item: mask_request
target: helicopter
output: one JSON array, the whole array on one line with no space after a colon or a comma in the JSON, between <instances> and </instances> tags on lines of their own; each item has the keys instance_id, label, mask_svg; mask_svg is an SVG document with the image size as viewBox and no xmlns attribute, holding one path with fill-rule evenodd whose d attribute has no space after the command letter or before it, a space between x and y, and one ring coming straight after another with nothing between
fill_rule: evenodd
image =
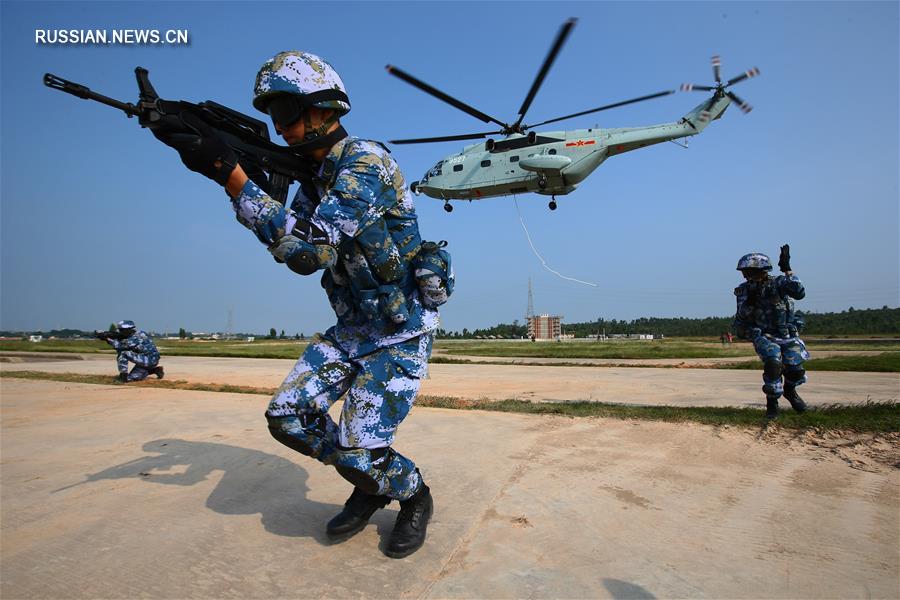
<instances>
[{"instance_id":1,"label":"helicopter","mask_svg":"<svg viewBox=\"0 0 900 600\"><path fill-rule=\"evenodd\" d=\"M721 59L717 56L711 57L715 85L682 84L681 91L712 91L712 96L675 122L642 127L607 129L593 128L536 133L533 128L593 113L673 94L676 90L667 90L527 125L523 123L525 115L556 57L577 21L572 17L563 24L520 109L516 121L511 124L499 120L439 90L392 65L385 66L390 74L486 123L493 123L502 127L498 131L423 138L388 140L393 144L406 144L485 139L439 161L419 180L411 183L410 189L415 195L423 194L444 201L444 210L453 212L452 199L473 200L532 192L552 196L548 205L551 211L557 209L556 196L569 194L609 157L663 142L700 134L713 120L718 120L733 101L746 114L753 108L727 88L745 79L759 75L759 70L755 67L723 83L720 76ZM488 137L502 134L503 139Z\"/></svg>"}]
</instances>

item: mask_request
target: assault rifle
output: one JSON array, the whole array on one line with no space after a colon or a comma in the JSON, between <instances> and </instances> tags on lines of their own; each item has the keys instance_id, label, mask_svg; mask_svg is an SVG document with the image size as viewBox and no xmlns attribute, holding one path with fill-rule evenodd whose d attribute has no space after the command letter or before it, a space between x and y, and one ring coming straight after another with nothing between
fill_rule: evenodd
<instances>
[{"instance_id":1,"label":"assault rifle","mask_svg":"<svg viewBox=\"0 0 900 600\"><path fill-rule=\"evenodd\" d=\"M121 340L126 339L128 336L119 331L94 331L95 337L101 340L106 341L110 339Z\"/></svg>"},{"instance_id":2,"label":"assault rifle","mask_svg":"<svg viewBox=\"0 0 900 600\"><path fill-rule=\"evenodd\" d=\"M268 195L282 204L286 202L289 186L295 181L309 178L311 170L306 161L286 147L277 145L271 141L266 123L212 101L196 103L161 99L150 82L148 70L136 66L135 71L139 93L138 104L121 102L92 91L86 86L66 80L49 73L44 74L43 81L46 86L68 93L83 99L93 100L123 111L130 118L135 115L143 128L182 131L187 128L179 117L183 111L191 111L216 131L219 136L237 153L239 160L246 159L245 169L251 177L252 164L258 165L268 177L268 184L263 186Z\"/></svg>"}]
</instances>

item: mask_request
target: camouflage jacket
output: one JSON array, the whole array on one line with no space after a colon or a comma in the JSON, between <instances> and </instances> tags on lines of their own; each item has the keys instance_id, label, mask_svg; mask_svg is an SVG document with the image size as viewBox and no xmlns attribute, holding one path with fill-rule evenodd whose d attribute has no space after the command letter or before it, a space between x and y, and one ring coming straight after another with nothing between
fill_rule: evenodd
<instances>
[{"instance_id":1,"label":"camouflage jacket","mask_svg":"<svg viewBox=\"0 0 900 600\"><path fill-rule=\"evenodd\" d=\"M754 329L758 329L760 334L780 338L797 336L805 325L800 314L794 311L794 299L799 300L805 298L805 290L800 280L794 275L780 275L776 277L770 277L760 282L746 281L734 289L737 303L737 308L733 324L733 330L738 337L745 339L753 339L755 335Z\"/></svg>"},{"instance_id":2,"label":"camouflage jacket","mask_svg":"<svg viewBox=\"0 0 900 600\"><path fill-rule=\"evenodd\" d=\"M126 339L119 340L111 338L106 341L118 352L123 351L129 351L148 356L151 361L158 361L160 357L158 349L148 334L142 330L138 330Z\"/></svg>"},{"instance_id":3,"label":"camouflage jacket","mask_svg":"<svg viewBox=\"0 0 900 600\"><path fill-rule=\"evenodd\" d=\"M347 137L333 145L313 180L302 182L289 210L269 197L249 180L233 204L239 221L254 232L268 247L292 229L297 218L310 221L326 232L338 253L337 263L324 271L321 283L338 318L337 324L328 333L353 356L360 356L437 329L439 322L438 312L422 305L410 262L418 253L421 243L413 201L397 164L380 143Z\"/></svg>"}]
</instances>

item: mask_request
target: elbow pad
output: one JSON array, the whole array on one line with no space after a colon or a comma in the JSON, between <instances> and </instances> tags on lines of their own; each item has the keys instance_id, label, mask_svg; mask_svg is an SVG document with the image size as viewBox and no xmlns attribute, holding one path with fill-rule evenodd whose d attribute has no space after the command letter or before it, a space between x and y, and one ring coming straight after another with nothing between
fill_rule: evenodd
<instances>
[{"instance_id":1,"label":"elbow pad","mask_svg":"<svg viewBox=\"0 0 900 600\"><path fill-rule=\"evenodd\" d=\"M293 271L302 275L309 275L321 268L327 268L336 263L337 253L333 246L323 244L314 245L293 235L287 235L280 238L278 242L268 249L277 261L285 263Z\"/></svg>"}]
</instances>

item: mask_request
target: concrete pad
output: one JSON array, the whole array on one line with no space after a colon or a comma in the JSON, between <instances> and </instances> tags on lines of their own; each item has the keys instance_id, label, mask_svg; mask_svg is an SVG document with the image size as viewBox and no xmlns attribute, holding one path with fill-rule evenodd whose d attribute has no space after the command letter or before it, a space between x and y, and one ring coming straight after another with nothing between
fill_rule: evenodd
<instances>
[{"instance_id":1,"label":"concrete pad","mask_svg":"<svg viewBox=\"0 0 900 600\"><path fill-rule=\"evenodd\" d=\"M898 597L898 470L876 465L854 468L828 449L730 428L415 408L399 431L397 448L417 461L435 496L436 510L425 547L405 560L389 560L379 550L392 526L397 504L378 512L367 529L342 545L329 545L323 524L338 511L350 488L333 470L281 446L269 437L262 414L268 399L263 396L3 379L0 397L0 509L2 556L0 594L3 598L62 598L476 597L719 598Z\"/></svg>"},{"instance_id":2,"label":"concrete pad","mask_svg":"<svg viewBox=\"0 0 900 600\"><path fill-rule=\"evenodd\" d=\"M709 406L743 406L764 407L761 370L690 369L617 367L550 367L546 366L433 364L421 390L421 394L472 399L486 398L499 400L512 398L536 401L555 401L578 400L645 405ZM162 359L167 378L198 383L211 383L276 388L289 372L295 360L167 356ZM900 373L812 372L809 376L810 382L801 388L804 399L811 405L897 400L900 396ZM84 354L69 360L41 361L38 355L24 363L0 364L0 371L23 370L115 375L115 364L112 356Z\"/></svg>"}]
</instances>

